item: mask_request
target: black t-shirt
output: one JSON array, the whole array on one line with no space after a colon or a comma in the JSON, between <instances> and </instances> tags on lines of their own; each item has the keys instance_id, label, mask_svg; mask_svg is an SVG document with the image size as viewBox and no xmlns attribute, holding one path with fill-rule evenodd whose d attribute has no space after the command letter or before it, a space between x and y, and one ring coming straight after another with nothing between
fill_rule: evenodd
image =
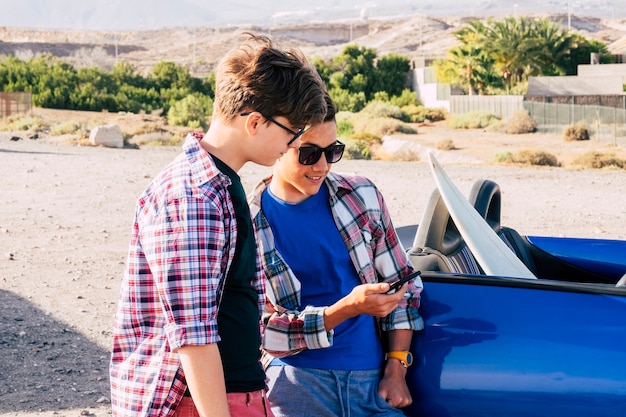
<instances>
[{"instance_id":1,"label":"black t-shirt","mask_svg":"<svg viewBox=\"0 0 626 417\"><path fill-rule=\"evenodd\" d=\"M235 255L227 276L218 315L218 330L221 340L218 344L223 365L227 392L249 392L265 388L265 374L260 363L260 347L261 339L259 321L258 295L252 284L256 274L256 256L257 250L253 227L244 189L237 173L220 160L213 156L219 170L230 178L232 183L228 188L235 209L237 224L237 237Z\"/></svg>"}]
</instances>

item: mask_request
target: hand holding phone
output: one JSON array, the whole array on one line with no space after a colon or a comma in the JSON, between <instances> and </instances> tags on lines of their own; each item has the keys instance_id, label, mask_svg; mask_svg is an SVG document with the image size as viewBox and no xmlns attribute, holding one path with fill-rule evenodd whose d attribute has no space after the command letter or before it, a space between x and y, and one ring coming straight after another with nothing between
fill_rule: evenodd
<instances>
[{"instance_id":1,"label":"hand holding phone","mask_svg":"<svg viewBox=\"0 0 626 417\"><path fill-rule=\"evenodd\" d=\"M421 274L421 271L416 271L406 276L399 278L399 279L396 277L383 281L390 284L390 287L386 294L389 294L401 287L403 284L415 278Z\"/></svg>"}]
</instances>

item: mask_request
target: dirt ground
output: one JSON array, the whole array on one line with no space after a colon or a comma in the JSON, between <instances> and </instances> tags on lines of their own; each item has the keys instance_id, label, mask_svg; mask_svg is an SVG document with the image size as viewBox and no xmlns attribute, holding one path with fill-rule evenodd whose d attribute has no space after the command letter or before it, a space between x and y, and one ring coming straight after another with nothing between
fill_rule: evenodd
<instances>
[{"instance_id":1,"label":"dirt ground","mask_svg":"<svg viewBox=\"0 0 626 417\"><path fill-rule=\"evenodd\" d=\"M86 146L70 146L47 138L11 140L11 134L0 132L0 190L3 196L0 208L0 371L0 416L105 416L110 414L108 367L111 331L129 238L135 200L152 177L181 150L174 147L144 147L140 149L114 149ZM624 149L590 143L566 143L558 136L536 135L513 136L474 131L450 131L439 125L420 127L417 135L405 139L421 150L434 147L441 139L452 139L457 150L435 151L435 155L462 192L467 194L474 180L487 177L500 184L502 191L502 222L523 234L626 239L626 170L578 170L566 166L558 168L527 168L497 165L492 162L494 154L528 147L545 149L565 160L589 149L612 150L623 156ZM396 226L419 222L422 211L435 184L423 157L421 162L359 161L343 160L335 165L335 170L366 175L375 181L384 194ZM270 172L270 168L246 165L240 173L248 190L263 176ZM125 131L138 121L127 115L108 114L99 118L117 121ZM74 118L79 116L60 113L57 117Z\"/></svg>"}]
</instances>

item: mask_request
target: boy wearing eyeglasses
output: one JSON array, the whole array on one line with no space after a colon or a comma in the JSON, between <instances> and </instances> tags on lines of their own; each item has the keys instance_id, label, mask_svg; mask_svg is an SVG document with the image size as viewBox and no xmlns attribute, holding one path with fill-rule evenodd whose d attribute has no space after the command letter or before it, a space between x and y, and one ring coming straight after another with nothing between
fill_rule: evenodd
<instances>
[{"instance_id":1,"label":"boy wearing eyeglasses","mask_svg":"<svg viewBox=\"0 0 626 417\"><path fill-rule=\"evenodd\" d=\"M323 95L325 87L316 71L298 51L277 49L268 38L251 35L243 44L226 55L216 69L215 105L210 127L205 135L191 134L187 136L181 154L154 178L138 200L127 262L117 311L110 368L112 416L220 416L263 417L272 416L266 397L266 376L260 363L261 313L266 302L263 275L248 204L237 172L247 162L270 166L291 148L297 148L304 126L321 123L327 110Z\"/></svg>"},{"instance_id":2,"label":"boy wearing eyeglasses","mask_svg":"<svg viewBox=\"0 0 626 417\"><path fill-rule=\"evenodd\" d=\"M419 275L390 294L385 280L409 275L413 268L398 239L382 196L373 183L364 177L341 175L330 171L332 165L341 159L345 145L336 139L337 130L333 102L327 94L328 112L324 123L311 127L302 135L300 147L291 149L275 163L272 176L263 180L253 192L251 204L266 276L268 303L264 313L263 358L269 380L269 397L275 417L338 416L403 416L400 408L408 406L412 400L405 379L407 369L412 363L410 348L412 332L424 328L418 310L422 284Z\"/></svg>"}]
</instances>

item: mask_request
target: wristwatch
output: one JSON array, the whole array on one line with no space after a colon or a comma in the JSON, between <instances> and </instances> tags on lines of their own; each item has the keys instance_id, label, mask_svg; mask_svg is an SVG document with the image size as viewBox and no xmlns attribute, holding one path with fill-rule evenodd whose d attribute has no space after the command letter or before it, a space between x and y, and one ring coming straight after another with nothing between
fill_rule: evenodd
<instances>
[{"instance_id":1,"label":"wristwatch","mask_svg":"<svg viewBox=\"0 0 626 417\"><path fill-rule=\"evenodd\" d=\"M413 356L411 352L407 351L389 351L385 356L385 360L391 359L395 359L399 360L402 366L406 368L412 365L413 361Z\"/></svg>"}]
</instances>

